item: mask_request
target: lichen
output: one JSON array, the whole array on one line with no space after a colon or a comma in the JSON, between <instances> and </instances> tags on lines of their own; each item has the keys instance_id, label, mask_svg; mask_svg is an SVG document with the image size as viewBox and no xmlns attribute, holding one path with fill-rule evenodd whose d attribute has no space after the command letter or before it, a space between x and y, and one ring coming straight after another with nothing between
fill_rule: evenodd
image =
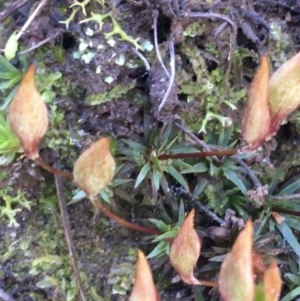
<instances>
[{"instance_id":1,"label":"lichen","mask_svg":"<svg viewBox=\"0 0 300 301\"><path fill-rule=\"evenodd\" d=\"M102 14L91 12L91 17L83 19L78 23L83 24L92 21L98 23L99 29L101 32L105 19L110 18L112 23L113 29L109 32L104 34L107 40L111 37L115 35L119 35L122 41L126 41L131 44L137 49L143 50L143 48L138 42L140 38L135 39L124 31L119 23L113 15L111 11L110 12ZM75 1L70 7L71 8L75 6L79 6L72 10L70 17L67 20L59 22L65 24L67 29L69 28L69 24L73 21L79 9L80 6L85 17L87 15L86 11L86 7L92 0L86 0L82 2ZM104 8L106 2L98 0L100 1L95 1L98 3Z\"/></svg>"},{"instance_id":2,"label":"lichen","mask_svg":"<svg viewBox=\"0 0 300 301\"><path fill-rule=\"evenodd\" d=\"M13 195L12 191L8 186L7 188L0 190L0 200L1 198L0 213L1 217L4 218L8 219L8 227L18 227L21 225L17 222L16 217L17 213L18 213L24 209L30 210L31 209L31 205L27 198L26 197L24 192L20 190L17 193L17 195ZM3 201L5 203L2 205Z\"/></svg>"}]
</instances>

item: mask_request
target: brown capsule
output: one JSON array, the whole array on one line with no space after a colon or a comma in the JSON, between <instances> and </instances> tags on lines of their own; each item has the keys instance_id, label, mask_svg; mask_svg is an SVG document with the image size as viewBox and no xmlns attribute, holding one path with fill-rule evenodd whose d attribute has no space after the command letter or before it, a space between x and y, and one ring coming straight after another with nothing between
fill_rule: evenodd
<instances>
[{"instance_id":1,"label":"brown capsule","mask_svg":"<svg viewBox=\"0 0 300 301\"><path fill-rule=\"evenodd\" d=\"M13 131L20 141L20 143L28 157L33 160L39 157L38 148L40 141L47 131L49 122L47 108L42 97L36 88L35 83L35 66L31 65L25 74L16 93L12 101L9 109L8 118L9 123Z\"/></svg>"},{"instance_id":2,"label":"brown capsule","mask_svg":"<svg viewBox=\"0 0 300 301\"><path fill-rule=\"evenodd\" d=\"M99 194L101 190L109 185L113 178L115 169L115 161L110 151L110 139L107 137L101 138L82 153L75 163L73 171L74 180L78 186L86 193L89 198L93 199Z\"/></svg>"},{"instance_id":3,"label":"brown capsule","mask_svg":"<svg viewBox=\"0 0 300 301\"><path fill-rule=\"evenodd\" d=\"M259 147L267 138L270 131L270 125L271 119L270 110L268 102L269 71L269 65L268 60L266 56L262 56L260 66L255 75L248 92L247 102L242 123L242 132L243 138L246 143L244 150L249 151L253 151Z\"/></svg>"},{"instance_id":4,"label":"brown capsule","mask_svg":"<svg viewBox=\"0 0 300 301\"><path fill-rule=\"evenodd\" d=\"M201 284L194 276L193 271L200 255L201 243L197 233L194 228L194 220L195 210L193 209L188 216L184 221L178 233L171 246L170 253L170 260L172 265L178 273L183 281L188 284L195 285Z\"/></svg>"}]
</instances>

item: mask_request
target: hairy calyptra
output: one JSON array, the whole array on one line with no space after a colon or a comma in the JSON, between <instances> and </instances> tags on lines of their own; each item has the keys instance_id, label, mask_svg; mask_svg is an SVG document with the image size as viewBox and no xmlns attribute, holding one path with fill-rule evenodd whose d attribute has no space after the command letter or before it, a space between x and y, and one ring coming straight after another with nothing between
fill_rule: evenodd
<instances>
[{"instance_id":1,"label":"hairy calyptra","mask_svg":"<svg viewBox=\"0 0 300 301\"><path fill-rule=\"evenodd\" d=\"M114 175L115 167L115 161L110 151L110 138L105 137L100 139L94 143L80 155L75 164L73 170L74 180L78 186L84 191L91 200L95 199L102 189L109 185Z\"/></svg>"},{"instance_id":2,"label":"hairy calyptra","mask_svg":"<svg viewBox=\"0 0 300 301\"><path fill-rule=\"evenodd\" d=\"M184 221L178 233L171 246L170 253L170 260L172 265L178 273L183 281L189 284L193 285L197 285L201 284L194 276L193 271L196 264L200 255L201 244L200 239L197 233L194 228L194 220L195 210L193 209L188 216Z\"/></svg>"},{"instance_id":3,"label":"hairy calyptra","mask_svg":"<svg viewBox=\"0 0 300 301\"><path fill-rule=\"evenodd\" d=\"M222 301L253 301L255 289L252 256L252 246L253 226L251 221L248 221L244 229L239 234L235 242L231 251L227 255L222 263L219 278L219 289Z\"/></svg>"},{"instance_id":4,"label":"hairy calyptra","mask_svg":"<svg viewBox=\"0 0 300 301\"><path fill-rule=\"evenodd\" d=\"M138 250L138 260L136 268L136 275L133 290L129 299L129 301L159 301L160 299L155 286L153 279L152 273L148 262L147 259L142 251Z\"/></svg>"},{"instance_id":5,"label":"hairy calyptra","mask_svg":"<svg viewBox=\"0 0 300 301\"><path fill-rule=\"evenodd\" d=\"M243 138L246 143L245 150L249 151L253 151L263 143L265 142L266 138L270 131L270 127L271 119L270 110L268 100L269 71L269 65L268 60L266 56L262 56L260 66L255 75L248 92L247 102L242 123L242 130Z\"/></svg>"},{"instance_id":6,"label":"hairy calyptra","mask_svg":"<svg viewBox=\"0 0 300 301\"><path fill-rule=\"evenodd\" d=\"M8 115L8 121L13 131L18 138L24 151L29 158L33 160L39 157L38 150L39 142L47 131L49 122L47 108L42 97L37 89L36 90L34 75L35 77L35 66L31 65L25 74L15 95L11 103Z\"/></svg>"},{"instance_id":7,"label":"hairy calyptra","mask_svg":"<svg viewBox=\"0 0 300 301\"><path fill-rule=\"evenodd\" d=\"M279 268L278 268L277 264L273 259L270 264L264 275L264 279L263 283L264 289L264 293L265 301L278 301L280 297L281 288L282 286L282 282Z\"/></svg>"},{"instance_id":8,"label":"hairy calyptra","mask_svg":"<svg viewBox=\"0 0 300 301\"><path fill-rule=\"evenodd\" d=\"M299 52L286 62L279 68L276 71L272 76L269 83L269 87L268 91L269 95L269 104L271 112L271 121L270 136L275 135L285 118L297 109L300 105L300 52Z\"/></svg>"},{"instance_id":9,"label":"hairy calyptra","mask_svg":"<svg viewBox=\"0 0 300 301\"><path fill-rule=\"evenodd\" d=\"M286 62L270 77L269 74L269 62L266 56L262 56L260 65L254 77L248 92L247 102L245 112L242 123L242 132L243 138L246 144L240 151L254 151L262 144L276 134L284 120L300 106L300 52Z\"/></svg>"}]
</instances>

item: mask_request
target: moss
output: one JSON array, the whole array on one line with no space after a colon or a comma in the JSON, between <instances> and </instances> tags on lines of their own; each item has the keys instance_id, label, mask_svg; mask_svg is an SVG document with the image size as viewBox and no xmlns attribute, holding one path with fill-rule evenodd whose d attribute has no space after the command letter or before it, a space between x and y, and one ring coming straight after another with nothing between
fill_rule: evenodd
<instances>
[{"instance_id":1,"label":"moss","mask_svg":"<svg viewBox=\"0 0 300 301\"><path fill-rule=\"evenodd\" d=\"M86 98L86 102L91 105L96 105L107 102L112 100L117 99L123 96L124 96L131 90L135 87L134 83L132 83L127 86L119 85L114 86L111 90L106 92L92 95L90 95Z\"/></svg>"},{"instance_id":2,"label":"moss","mask_svg":"<svg viewBox=\"0 0 300 301\"><path fill-rule=\"evenodd\" d=\"M269 54L271 58L271 59L274 63L275 68L277 68L283 64L286 61L294 54L295 50L291 45L293 45L293 43L290 36L285 32L284 32L282 28L278 22L271 22L270 27L270 41L269 50L270 48Z\"/></svg>"},{"instance_id":3,"label":"moss","mask_svg":"<svg viewBox=\"0 0 300 301\"><path fill-rule=\"evenodd\" d=\"M1 245L0 258L1 262L11 261L10 271L14 271L15 278L23 279L29 275L35 276L36 282L36 286L49 292L53 292L45 298L37 292L30 295L37 300L65 300L78 300L78 293L71 266L68 250L66 244L62 227L57 209L57 198L53 198L55 193L52 187L48 187L43 195L41 196L39 202L43 205L34 208L32 213L29 217L25 225L14 239L7 236L5 242ZM105 299L99 295L97 285L91 284L88 275L84 272L85 268L81 268L81 277L86 293L87 300L97 300L104 301ZM56 206L52 203L56 201Z\"/></svg>"},{"instance_id":4,"label":"moss","mask_svg":"<svg viewBox=\"0 0 300 301\"><path fill-rule=\"evenodd\" d=\"M181 116L187 123L191 130L199 132L205 132L215 126L216 121L221 123L222 127L228 125L234 120L233 116L237 110L238 104L245 102L246 90L238 87L237 83L226 82L225 75L225 71L222 67L217 67L213 70L209 72L207 68L206 62L202 54L193 41L193 39L187 38L181 49L188 57L193 69L193 74L188 74L184 71L180 71L179 78L180 93L187 95L188 102L200 102L201 104L200 109L184 113ZM207 43L207 47L211 50L213 45ZM218 52L215 47L214 53L218 56ZM193 80L192 76L196 76L196 80ZM228 115L224 115L225 111ZM236 131L240 130L238 127Z\"/></svg>"}]
</instances>

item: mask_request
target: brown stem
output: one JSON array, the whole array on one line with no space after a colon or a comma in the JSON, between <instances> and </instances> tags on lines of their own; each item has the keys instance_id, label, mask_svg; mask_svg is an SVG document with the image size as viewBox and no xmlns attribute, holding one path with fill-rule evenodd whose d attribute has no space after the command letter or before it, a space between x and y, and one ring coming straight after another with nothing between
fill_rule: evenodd
<instances>
[{"instance_id":1,"label":"brown stem","mask_svg":"<svg viewBox=\"0 0 300 301\"><path fill-rule=\"evenodd\" d=\"M125 227L129 228L142 232L150 234L160 234L162 233L158 230L144 227L127 221L117 216L110 211L104 206L99 202L91 198L90 199L95 206L103 213L108 217L113 220L117 222L121 225Z\"/></svg>"},{"instance_id":2,"label":"brown stem","mask_svg":"<svg viewBox=\"0 0 300 301\"><path fill-rule=\"evenodd\" d=\"M287 214L295 216L300 216L300 212L298 211L296 211L285 209L273 207L272 210L273 210L279 213Z\"/></svg>"},{"instance_id":3,"label":"brown stem","mask_svg":"<svg viewBox=\"0 0 300 301\"><path fill-rule=\"evenodd\" d=\"M59 204L61 215L64 232L68 248L72 266L75 278L80 295L80 299L81 301L85 301L87 300L85 296L84 286L83 285L80 278L80 274L76 258L76 253L72 236L71 231L70 223L67 208L65 198L63 191L64 189L63 184L63 180L55 174L55 182ZM61 167L60 166L59 162L56 163L57 167Z\"/></svg>"},{"instance_id":4,"label":"brown stem","mask_svg":"<svg viewBox=\"0 0 300 301\"><path fill-rule=\"evenodd\" d=\"M129 222L115 215L106 208L100 203L96 201L91 199L92 203L102 212L108 217L113 220L117 221L120 225L142 232L152 234L160 234L160 231L153 229L148 228ZM73 179L73 174L71 173L62 171L52 167L40 157L39 157L33 161L42 167L46 170L58 176L69 178Z\"/></svg>"},{"instance_id":5,"label":"brown stem","mask_svg":"<svg viewBox=\"0 0 300 301\"><path fill-rule=\"evenodd\" d=\"M198 280L201 285L209 287L218 287L218 283L214 282L206 281Z\"/></svg>"},{"instance_id":6,"label":"brown stem","mask_svg":"<svg viewBox=\"0 0 300 301\"><path fill-rule=\"evenodd\" d=\"M35 163L43 168L49 172L55 174L55 175L67 178L73 179L73 174L71 173L62 171L52 167L40 157L39 157L34 160Z\"/></svg>"},{"instance_id":7,"label":"brown stem","mask_svg":"<svg viewBox=\"0 0 300 301\"><path fill-rule=\"evenodd\" d=\"M229 156L237 154L238 150L239 149L223 149L225 150L220 150L201 152L189 153L169 154L163 154L158 157L158 159L162 160L173 159L177 159L194 158L199 157L218 156Z\"/></svg>"}]
</instances>

